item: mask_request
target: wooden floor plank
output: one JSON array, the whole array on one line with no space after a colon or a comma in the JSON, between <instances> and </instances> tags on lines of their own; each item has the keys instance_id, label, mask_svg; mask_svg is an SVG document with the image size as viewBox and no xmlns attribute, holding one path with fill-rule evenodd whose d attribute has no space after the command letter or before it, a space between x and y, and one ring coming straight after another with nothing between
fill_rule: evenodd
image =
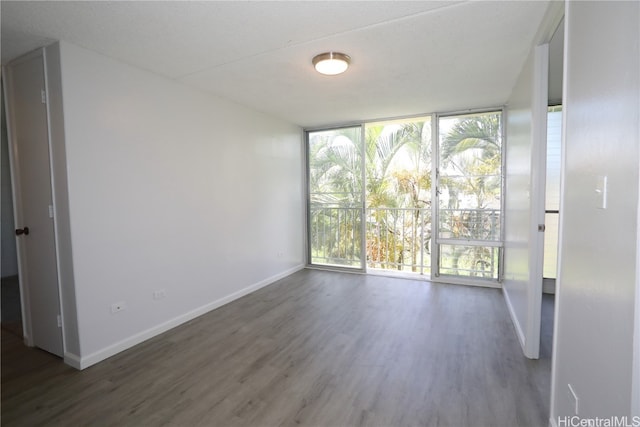
<instances>
[{"instance_id":1,"label":"wooden floor plank","mask_svg":"<svg viewBox=\"0 0 640 427\"><path fill-rule=\"evenodd\" d=\"M524 358L512 326L500 290L437 284L421 281L309 270L303 270L80 372L61 364L60 360L40 350L25 348L19 338L2 331L2 425L220 426L547 426L550 365L548 353L535 362Z\"/></svg>"}]
</instances>

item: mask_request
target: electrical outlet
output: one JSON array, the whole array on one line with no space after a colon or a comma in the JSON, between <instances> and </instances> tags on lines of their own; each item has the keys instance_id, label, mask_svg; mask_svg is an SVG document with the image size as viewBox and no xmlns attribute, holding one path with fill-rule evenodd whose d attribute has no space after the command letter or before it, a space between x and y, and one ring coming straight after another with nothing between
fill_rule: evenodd
<instances>
[{"instance_id":1,"label":"electrical outlet","mask_svg":"<svg viewBox=\"0 0 640 427\"><path fill-rule=\"evenodd\" d=\"M578 415L579 405L578 406L579 400L572 385L568 383L568 387L569 391L568 394L568 398L574 409L574 415Z\"/></svg>"},{"instance_id":2,"label":"electrical outlet","mask_svg":"<svg viewBox=\"0 0 640 427\"><path fill-rule=\"evenodd\" d=\"M154 300L158 300L162 299L166 297L166 290L162 289L161 289L153 292L153 298Z\"/></svg>"},{"instance_id":3,"label":"electrical outlet","mask_svg":"<svg viewBox=\"0 0 640 427\"><path fill-rule=\"evenodd\" d=\"M112 304L111 307L111 313L113 314L117 313L126 309L126 303L123 301L119 302L117 302Z\"/></svg>"}]
</instances>

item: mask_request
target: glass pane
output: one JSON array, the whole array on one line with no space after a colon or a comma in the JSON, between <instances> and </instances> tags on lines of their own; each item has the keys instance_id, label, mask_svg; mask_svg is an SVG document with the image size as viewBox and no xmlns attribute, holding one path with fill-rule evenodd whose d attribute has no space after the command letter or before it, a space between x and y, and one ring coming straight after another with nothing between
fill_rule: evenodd
<instances>
[{"instance_id":1,"label":"glass pane","mask_svg":"<svg viewBox=\"0 0 640 427\"><path fill-rule=\"evenodd\" d=\"M546 210L559 210L560 175L561 165L561 139L562 117L561 107L552 107L552 110L548 114L547 147L547 164L546 187Z\"/></svg>"},{"instance_id":2,"label":"glass pane","mask_svg":"<svg viewBox=\"0 0 640 427\"><path fill-rule=\"evenodd\" d=\"M557 261L558 239L558 232L559 214L553 213L547 213L545 216L544 250L544 256L543 277L555 279L557 274Z\"/></svg>"},{"instance_id":3,"label":"glass pane","mask_svg":"<svg viewBox=\"0 0 640 427\"><path fill-rule=\"evenodd\" d=\"M439 271L441 275L452 275L490 279L498 279L498 264L500 249L496 247L470 246L441 244L439 248Z\"/></svg>"},{"instance_id":4,"label":"glass pane","mask_svg":"<svg viewBox=\"0 0 640 427\"><path fill-rule=\"evenodd\" d=\"M371 123L365 126L365 152L366 198L367 211L366 220L366 238L367 268L425 273L429 271L430 261L431 215L430 211L431 189L431 121L429 117L418 118Z\"/></svg>"},{"instance_id":5,"label":"glass pane","mask_svg":"<svg viewBox=\"0 0 640 427\"><path fill-rule=\"evenodd\" d=\"M439 178L439 238L448 238L499 241L501 237L500 230L500 219L502 182L501 169L502 171L500 112L487 113L441 118L439 124L439 149L440 153Z\"/></svg>"},{"instance_id":6,"label":"glass pane","mask_svg":"<svg viewBox=\"0 0 640 427\"><path fill-rule=\"evenodd\" d=\"M308 133L309 149L309 194L310 198L309 233L311 264L317 264L347 266L360 268L361 264L362 177L362 160L361 127L348 128L313 132Z\"/></svg>"}]
</instances>

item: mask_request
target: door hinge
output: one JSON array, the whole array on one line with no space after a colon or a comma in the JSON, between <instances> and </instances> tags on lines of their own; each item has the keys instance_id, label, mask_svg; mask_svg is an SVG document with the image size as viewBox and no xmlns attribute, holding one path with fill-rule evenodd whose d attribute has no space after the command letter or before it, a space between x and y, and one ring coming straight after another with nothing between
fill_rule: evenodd
<instances>
[{"instance_id":1,"label":"door hinge","mask_svg":"<svg viewBox=\"0 0 640 427\"><path fill-rule=\"evenodd\" d=\"M539 224L538 227L538 231L541 232L545 232L546 226L545 228L545 224Z\"/></svg>"},{"instance_id":2,"label":"door hinge","mask_svg":"<svg viewBox=\"0 0 640 427\"><path fill-rule=\"evenodd\" d=\"M42 104L46 104L47 102L47 95L45 90L41 90L41 100Z\"/></svg>"},{"instance_id":3,"label":"door hinge","mask_svg":"<svg viewBox=\"0 0 640 427\"><path fill-rule=\"evenodd\" d=\"M57 325L59 328L62 327L62 322L61 315L57 315Z\"/></svg>"},{"instance_id":4,"label":"door hinge","mask_svg":"<svg viewBox=\"0 0 640 427\"><path fill-rule=\"evenodd\" d=\"M49 205L48 208L48 210L49 218L52 219L54 218L54 210L53 205Z\"/></svg>"}]
</instances>

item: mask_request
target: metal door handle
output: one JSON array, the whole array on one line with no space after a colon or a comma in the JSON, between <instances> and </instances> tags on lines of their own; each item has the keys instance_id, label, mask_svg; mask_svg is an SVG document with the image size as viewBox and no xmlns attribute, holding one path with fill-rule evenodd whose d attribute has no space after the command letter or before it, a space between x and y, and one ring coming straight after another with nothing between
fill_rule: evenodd
<instances>
[{"instance_id":1,"label":"metal door handle","mask_svg":"<svg viewBox=\"0 0 640 427\"><path fill-rule=\"evenodd\" d=\"M29 228L27 227L25 227L21 229L16 229L15 232L16 236L25 235L29 235Z\"/></svg>"}]
</instances>

